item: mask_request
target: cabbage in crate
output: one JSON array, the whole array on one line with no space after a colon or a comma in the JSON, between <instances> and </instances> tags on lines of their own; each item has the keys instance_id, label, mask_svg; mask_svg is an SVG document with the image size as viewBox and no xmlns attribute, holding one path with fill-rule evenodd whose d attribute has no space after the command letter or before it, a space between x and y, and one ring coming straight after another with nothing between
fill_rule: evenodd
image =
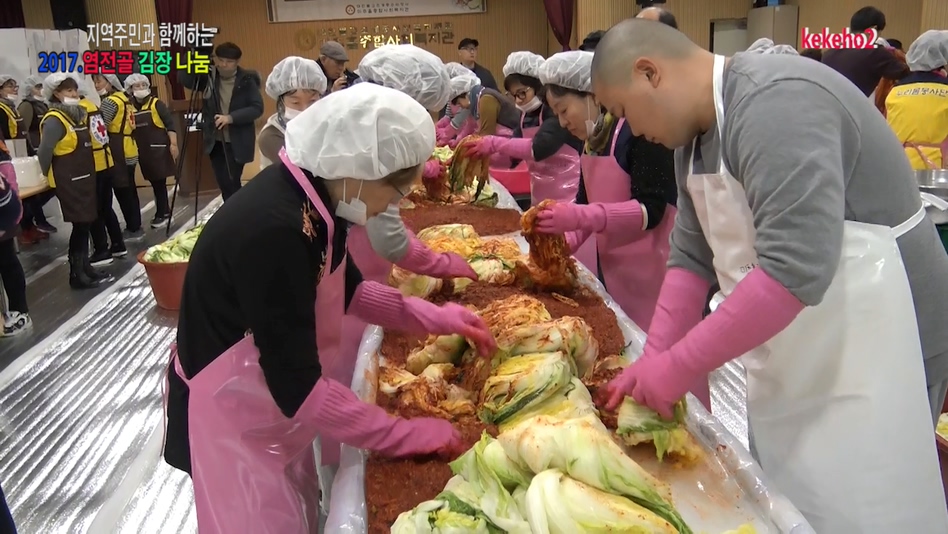
<instances>
[{"instance_id":1,"label":"cabbage in crate","mask_svg":"<svg viewBox=\"0 0 948 534\"><path fill-rule=\"evenodd\" d=\"M203 228L203 225L199 225L160 244L150 247L143 256L143 260L147 262L158 263L184 263L188 262L192 251Z\"/></svg>"}]
</instances>

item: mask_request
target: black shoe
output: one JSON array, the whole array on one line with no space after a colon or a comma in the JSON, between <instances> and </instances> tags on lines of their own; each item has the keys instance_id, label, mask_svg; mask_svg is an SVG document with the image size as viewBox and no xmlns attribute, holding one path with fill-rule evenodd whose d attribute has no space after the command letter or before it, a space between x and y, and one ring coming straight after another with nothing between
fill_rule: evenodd
<instances>
[{"instance_id":1,"label":"black shoe","mask_svg":"<svg viewBox=\"0 0 948 534\"><path fill-rule=\"evenodd\" d=\"M83 263L83 272L92 280L98 284L101 283L112 280L112 276L108 273L94 268L88 257Z\"/></svg>"},{"instance_id":2,"label":"black shoe","mask_svg":"<svg viewBox=\"0 0 948 534\"><path fill-rule=\"evenodd\" d=\"M151 227L156 229L160 228L165 227L170 217L171 216L164 214L160 215L156 215L151 222Z\"/></svg>"},{"instance_id":3,"label":"black shoe","mask_svg":"<svg viewBox=\"0 0 948 534\"><path fill-rule=\"evenodd\" d=\"M124 244L113 244L110 248L110 253L113 258L123 258L128 255L128 250Z\"/></svg>"},{"instance_id":4,"label":"black shoe","mask_svg":"<svg viewBox=\"0 0 948 534\"><path fill-rule=\"evenodd\" d=\"M137 241L142 239L145 235L144 229L140 228L134 231L126 229L123 234L124 234L124 241Z\"/></svg>"},{"instance_id":5,"label":"black shoe","mask_svg":"<svg viewBox=\"0 0 948 534\"><path fill-rule=\"evenodd\" d=\"M41 223L37 223L34 227L39 231L48 234L57 233L58 229L47 222L43 222Z\"/></svg>"},{"instance_id":6,"label":"black shoe","mask_svg":"<svg viewBox=\"0 0 948 534\"><path fill-rule=\"evenodd\" d=\"M112 264L114 260L109 250L105 250L103 251L98 251L93 253L89 259L92 266L99 267Z\"/></svg>"},{"instance_id":7,"label":"black shoe","mask_svg":"<svg viewBox=\"0 0 948 534\"><path fill-rule=\"evenodd\" d=\"M89 277L84 268L84 258L80 256L73 256L69 258L70 271L69 280L70 287L74 289L90 289L98 286L99 282Z\"/></svg>"}]
</instances>

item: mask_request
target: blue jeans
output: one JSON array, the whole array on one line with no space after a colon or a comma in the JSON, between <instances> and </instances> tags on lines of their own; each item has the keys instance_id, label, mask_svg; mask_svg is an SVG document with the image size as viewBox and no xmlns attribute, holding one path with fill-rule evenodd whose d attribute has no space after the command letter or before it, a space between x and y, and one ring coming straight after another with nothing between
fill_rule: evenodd
<instances>
[{"instance_id":1,"label":"blue jeans","mask_svg":"<svg viewBox=\"0 0 948 534\"><path fill-rule=\"evenodd\" d=\"M16 529L11 512L10 511L1 486L0 489L0 534L16 534Z\"/></svg>"}]
</instances>

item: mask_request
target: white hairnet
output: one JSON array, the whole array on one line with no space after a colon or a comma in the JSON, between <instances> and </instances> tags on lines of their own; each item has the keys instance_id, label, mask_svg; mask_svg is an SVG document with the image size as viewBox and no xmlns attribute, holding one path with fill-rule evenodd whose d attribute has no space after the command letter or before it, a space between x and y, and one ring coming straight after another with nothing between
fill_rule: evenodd
<instances>
[{"instance_id":1,"label":"white hairnet","mask_svg":"<svg viewBox=\"0 0 948 534\"><path fill-rule=\"evenodd\" d=\"M464 66L457 62L449 62L445 64L446 71L448 71L448 75L452 78L466 74L471 74L472 70Z\"/></svg>"},{"instance_id":2,"label":"white hairnet","mask_svg":"<svg viewBox=\"0 0 948 534\"><path fill-rule=\"evenodd\" d=\"M122 84L118 78L115 74L101 74L110 84L114 89L120 92L124 91L125 89Z\"/></svg>"},{"instance_id":3,"label":"white hairnet","mask_svg":"<svg viewBox=\"0 0 948 534\"><path fill-rule=\"evenodd\" d=\"M307 89L315 91L321 94L326 91L328 81L318 63L314 60L296 56L289 56L276 64L267 79L265 88L267 95L277 101L282 94L299 89Z\"/></svg>"},{"instance_id":4,"label":"white hairnet","mask_svg":"<svg viewBox=\"0 0 948 534\"><path fill-rule=\"evenodd\" d=\"M435 146L435 129L429 113L421 104L402 92L372 83L360 83L319 100L287 124L285 139L286 152L291 162L325 179L354 178L364 180L379 180L394 172L422 164L430 158Z\"/></svg>"},{"instance_id":5,"label":"white hairnet","mask_svg":"<svg viewBox=\"0 0 948 534\"><path fill-rule=\"evenodd\" d=\"M145 83L147 87L150 87L150 83L149 79L145 75L138 73L133 73L128 76L125 80L124 86L126 90L130 90L136 84Z\"/></svg>"},{"instance_id":6,"label":"white hairnet","mask_svg":"<svg viewBox=\"0 0 948 534\"><path fill-rule=\"evenodd\" d=\"M357 69L358 75L365 81L376 83L405 93L429 110L439 110L445 106L450 98L450 84L451 78L440 58L430 52L410 44L393 45L381 46L369 52L360 62Z\"/></svg>"},{"instance_id":7,"label":"white hairnet","mask_svg":"<svg viewBox=\"0 0 948 534\"><path fill-rule=\"evenodd\" d=\"M32 93L33 88L37 85L42 85L43 81L42 77L37 75L30 75L26 80L21 88L21 94L23 97L30 96Z\"/></svg>"},{"instance_id":8,"label":"white hairnet","mask_svg":"<svg viewBox=\"0 0 948 534\"><path fill-rule=\"evenodd\" d=\"M473 87L481 85L481 80L471 72L457 76L451 79L450 84L451 89L450 94L450 100L453 100L458 97L469 93Z\"/></svg>"},{"instance_id":9,"label":"white hairnet","mask_svg":"<svg viewBox=\"0 0 948 534\"><path fill-rule=\"evenodd\" d=\"M0 74L0 86L4 85L5 84L10 80L14 80L14 76L9 74Z\"/></svg>"},{"instance_id":10,"label":"white hairnet","mask_svg":"<svg viewBox=\"0 0 948 534\"><path fill-rule=\"evenodd\" d=\"M504 76L506 77L512 74L519 74L535 78L539 78L539 70L545 60L541 55L527 51L519 51L509 54L502 71Z\"/></svg>"},{"instance_id":11,"label":"white hairnet","mask_svg":"<svg viewBox=\"0 0 948 534\"><path fill-rule=\"evenodd\" d=\"M775 45L771 39L767 38L761 38L754 42L746 51L751 53L772 54L799 55L795 48L789 45Z\"/></svg>"},{"instance_id":12,"label":"white hairnet","mask_svg":"<svg viewBox=\"0 0 948 534\"><path fill-rule=\"evenodd\" d=\"M567 51L558 53L545 60L539 71L539 80L545 85L556 85L570 89L588 93L592 91L591 80L591 68L594 52L582 51Z\"/></svg>"},{"instance_id":13,"label":"white hairnet","mask_svg":"<svg viewBox=\"0 0 948 534\"><path fill-rule=\"evenodd\" d=\"M911 71L922 72L933 71L948 65L948 31L942 30L928 30L918 37L909 48L906 55L906 61Z\"/></svg>"},{"instance_id":14,"label":"white hairnet","mask_svg":"<svg viewBox=\"0 0 948 534\"><path fill-rule=\"evenodd\" d=\"M53 73L46 77L43 83L43 89L42 94L45 99L50 99L55 91L66 79L71 78L75 79L75 77L67 73Z\"/></svg>"}]
</instances>

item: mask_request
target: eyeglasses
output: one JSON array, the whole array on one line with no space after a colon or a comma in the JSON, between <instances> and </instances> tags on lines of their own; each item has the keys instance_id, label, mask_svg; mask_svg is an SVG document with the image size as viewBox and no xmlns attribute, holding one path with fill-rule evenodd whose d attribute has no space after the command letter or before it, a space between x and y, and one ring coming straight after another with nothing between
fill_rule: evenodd
<instances>
[{"instance_id":1,"label":"eyeglasses","mask_svg":"<svg viewBox=\"0 0 948 534\"><path fill-rule=\"evenodd\" d=\"M512 93L508 93L508 95L515 99L520 100L525 100L527 97L529 91L528 89L524 89Z\"/></svg>"}]
</instances>

